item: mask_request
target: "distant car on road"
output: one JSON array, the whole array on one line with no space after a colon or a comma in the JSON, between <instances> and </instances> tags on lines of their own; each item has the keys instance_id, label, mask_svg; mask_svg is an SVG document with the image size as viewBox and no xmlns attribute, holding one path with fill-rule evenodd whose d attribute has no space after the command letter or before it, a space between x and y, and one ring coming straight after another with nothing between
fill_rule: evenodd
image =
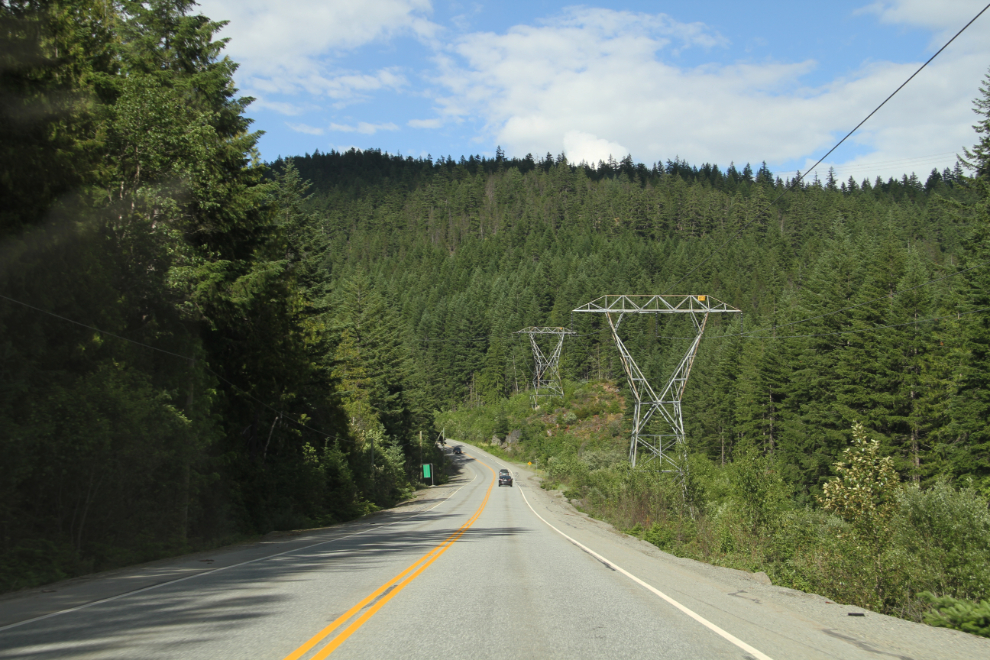
<instances>
[{"instance_id":1,"label":"distant car on road","mask_svg":"<svg viewBox=\"0 0 990 660\"><path fill-rule=\"evenodd\" d=\"M499 487L504 485L513 486L513 479L511 475L507 469L501 469L499 473Z\"/></svg>"},{"instance_id":2,"label":"distant car on road","mask_svg":"<svg viewBox=\"0 0 990 660\"><path fill-rule=\"evenodd\" d=\"M453 454L462 454L462 450L460 446L455 446L453 449Z\"/></svg>"}]
</instances>

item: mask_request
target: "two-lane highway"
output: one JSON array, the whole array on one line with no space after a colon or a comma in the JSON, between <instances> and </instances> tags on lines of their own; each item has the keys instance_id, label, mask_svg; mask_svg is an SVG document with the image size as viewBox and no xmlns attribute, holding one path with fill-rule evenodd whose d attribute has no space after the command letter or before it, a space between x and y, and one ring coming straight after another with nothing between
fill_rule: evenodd
<instances>
[{"instance_id":1,"label":"two-lane highway","mask_svg":"<svg viewBox=\"0 0 990 660\"><path fill-rule=\"evenodd\" d=\"M450 485L430 490L425 498L367 520L275 540L123 571L104 578L61 583L54 593L33 592L0 599L0 658L235 658L239 659L388 658L877 658L877 653L899 657L988 657L981 640L950 631L936 631L931 653L914 644L912 656L876 640L876 632L849 629L837 604L820 616L807 604L825 599L798 594L782 606L777 588L761 586L746 574L715 569L710 574L585 518L535 486L531 476L517 469L515 487L498 487L499 460L473 448L457 460L459 473ZM891 630L898 641L912 637L896 626L921 626L897 621Z\"/></svg>"},{"instance_id":2,"label":"two-lane highway","mask_svg":"<svg viewBox=\"0 0 990 660\"><path fill-rule=\"evenodd\" d=\"M708 635L694 622L628 579L617 579L615 571L557 534L532 513L518 487L496 487L477 521L431 570L420 575L404 592L373 617L334 652L334 658L623 658L646 657L673 658L741 658L745 653L716 635ZM493 478L494 461L473 449L464 458L465 467L480 480ZM473 503L477 496L465 495Z\"/></svg>"}]
</instances>

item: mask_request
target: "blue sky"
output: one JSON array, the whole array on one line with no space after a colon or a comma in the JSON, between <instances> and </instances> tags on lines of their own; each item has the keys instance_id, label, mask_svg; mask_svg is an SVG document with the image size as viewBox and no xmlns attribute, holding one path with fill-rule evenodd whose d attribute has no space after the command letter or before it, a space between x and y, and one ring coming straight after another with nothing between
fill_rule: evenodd
<instances>
[{"instance_id":1,"label":"blue sky","mask_svg":"<svg viewBox=\"0 0 990 660\"><path fill-rule=\"evenodd\" d=\"M631 157L647 163L679 157L693 164L766 163L783 176L810 166L986 4L985 0L833 0L828 3L751 1L572 3L548 1L340 0L201 0L200 11L214 19L231 21L221 35L231 39L226 52L241 65L236 81L243 92L258 99L248 111L264 134L260 144L263 159L353 147L417 156L492 154L500 144L509 157L564 152L573 161ZM974 144L972 101L990 64L990 10L821 167L822 176L831 164L843 179L894 175L915 170L922 178L934 167L951 166L962 147Z\"/></svg>"}]
</instances>

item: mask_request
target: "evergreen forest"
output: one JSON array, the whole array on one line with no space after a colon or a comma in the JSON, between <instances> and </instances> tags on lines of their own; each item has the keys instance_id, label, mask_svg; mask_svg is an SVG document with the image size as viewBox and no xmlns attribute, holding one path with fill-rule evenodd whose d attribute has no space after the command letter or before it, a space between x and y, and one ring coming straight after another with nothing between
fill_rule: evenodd
<instances>
[{"instance_id":1,"label":"evergreen forest","mask_svg":"<svg viewBox=\"0 0 990 660\"><path fill-rule=\"evenodd\" d=\"M319 153L262 162L248 115L250 99L238 96L216 22L196 13L192 0L4 0L0 16L0 589L10 590L279 530L334 524L396 503L416 487L421 462L442 462L437 435L484 444L519 429L515 458L540 462L547 487L563 489L576 504L673 553L769 573L775 582L939 625L964 626L950 614L990 598L990 128L990 77L975 82L976 142L952 169L895 178L784 177L761 165L692 164L673 154L664 162L571 163L565 155L411 158L375 150ZM716 297L744 313L710 316L683 402L691 475L682 483L647 466L628 467L630 393L605 316L571 311L605 294L690 294ZM688 319L645 314L623 320L622 338L651 382L665 380L694 337ZM520 329L530 326L570 327L561 362L565 397L530 408L533 353Z\"/></svg>"}]
</instances>

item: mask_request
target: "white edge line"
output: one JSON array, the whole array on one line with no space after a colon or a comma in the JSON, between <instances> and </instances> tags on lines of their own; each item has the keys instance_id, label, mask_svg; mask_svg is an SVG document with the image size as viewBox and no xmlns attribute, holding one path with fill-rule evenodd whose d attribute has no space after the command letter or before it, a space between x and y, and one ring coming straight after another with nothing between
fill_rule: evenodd
<instances>
[{"instance_id":1,"label":"white edge line","mask_svg":"<svg viewBox=\"0 0 990 660\"><path fill-rule=\"evenodd\" d=\"M536 516L548 526L569 541L586 552L624 575L678 609L725 639L760 660L772 660L770 657L734 636L652 586L579 542L558 529L537 513L526 497L522 487L519 491L527 505Z\"/></svg>"},{"instance_id":2,"label":"white edge line","mask_svg":"<svg viewBox=\"0 0 990 660\"><path fill-rule=\"evenodd\" d=\"M431 511L448 500L467 484L464 484L445 498L429 509L412 513L402 519L332 539L235 564L206 571L164 582L157 583L140 589L93 601L71 608L20 621L0 627L0 632L57 616L74 612L94 606L114 601L162 587L176 584L188 580L266 560L292 553L350 538L364 533L402 522L421 514Z\"/></svg>"}]
</instances>

